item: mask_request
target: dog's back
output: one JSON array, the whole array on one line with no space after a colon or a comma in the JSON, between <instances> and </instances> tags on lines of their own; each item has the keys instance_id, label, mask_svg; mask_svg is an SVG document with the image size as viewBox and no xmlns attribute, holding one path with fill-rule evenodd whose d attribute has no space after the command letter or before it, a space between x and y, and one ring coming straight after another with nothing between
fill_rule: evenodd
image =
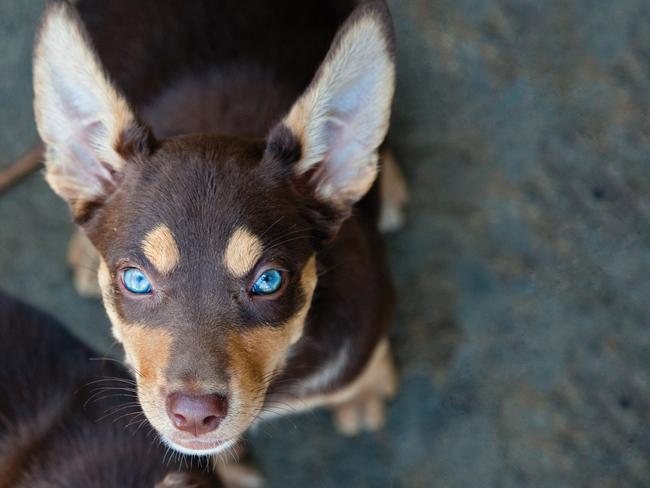
<instances>
[{"instance_id":1,"label":"dog's back","mask_svg":"<svg viewBox=\"0 0 650 488\"><path fill-rule=\"evenodd\" d=\"M178 458L165 460L166 449L161 446L148 427L138 428L139 418L144 419L135 404L135 393L131 393L129 376L120 367L110 363L89 361L95 354L70 335L54 321L43 314L0 293L0 487L56 488L93 487L129 487L182 486L191 479L195 486L212 486L213 481L190 474L175 475L180 468ZM184 476L181 481L173 476Z\"/></svg>"}]
</instances>

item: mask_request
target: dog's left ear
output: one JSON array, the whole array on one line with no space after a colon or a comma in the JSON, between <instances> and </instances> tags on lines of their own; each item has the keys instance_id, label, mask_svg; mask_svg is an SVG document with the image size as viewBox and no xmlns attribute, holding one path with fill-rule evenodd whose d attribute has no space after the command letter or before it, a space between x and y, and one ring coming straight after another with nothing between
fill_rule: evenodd
<instances>
[{"instance_id":1,"label":"dog's left ear","mask_svg":"<svg viewBox=\"0 0 650 488\"><path fill-rule=\"evenodd\" d=\"M384 139L388 128L395 81L394 52L394 39L389 12L383 1L372 1L364 4L355 11L339 31L330 50L311 84L279 125L270 134L267 148L279 155L293 152L299 159L292 165L293 175L300 188L307 187L314 197L339 214L349 215L351 207L367 193L376 178L378 167L378 148ZM299 150L290 151L291 140L299 142Z\"/></svg>"},{"instance_id":2,"label":"dog's left ear","mask_svg":"<svg viewBox=\"0 0 650 488\"><path fill-rule=\"evenodd\" d=\"M128 103L112 84L92 46L90 39L75 8L66 1L58 0L49 2L37 37L34 56L34 107L38 131L46 147L46 178L53 190L68 202L76 222L84 225L119 186L123 178L127 160L150 150L154 140L148 128L137 120Z\"/></svg>"}]
</instances>

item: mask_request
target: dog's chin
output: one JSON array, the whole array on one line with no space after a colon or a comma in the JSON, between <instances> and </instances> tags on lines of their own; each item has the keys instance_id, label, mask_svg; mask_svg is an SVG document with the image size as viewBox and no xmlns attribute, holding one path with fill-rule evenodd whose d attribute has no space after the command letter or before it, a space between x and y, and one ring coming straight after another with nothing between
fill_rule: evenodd
<instances>
[{"instance_id":1,"label":"dog's chin","mask_svg":"<svg viewBox=\"0 0 650 488\"><path fill-rule=\"evenodd\" d=\"M161 435L162 442L172 449L186 455L195 456L209 456L221 453L233 447L239 439L235 438L225 441L204 441L197 439L189 440L171 439L163 435Z\"/></svg>"}]
</instances>

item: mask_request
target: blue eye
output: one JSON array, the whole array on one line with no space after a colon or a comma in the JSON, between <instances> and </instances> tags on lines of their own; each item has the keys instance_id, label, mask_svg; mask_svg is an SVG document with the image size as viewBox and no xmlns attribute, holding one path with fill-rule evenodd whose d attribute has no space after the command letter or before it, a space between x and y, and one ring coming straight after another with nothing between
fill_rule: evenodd
<instances>
[{"instance_id":1,"label":"blue eye","mask_svg":"<svg viewBox=\"0 0 650 488\"><path fill-rule=\"evenodd\" d=\"M139 269L131 267L124 269L121 273L122 281L126 289L131 292L137 294L146 294L151 293L152 287L147 277Z\"/></svg>"},{"instance_id":2,"label":"blue eye","mask_svg":"<svg viewBox=\"0 0 650 488\"><path fill-rule=\"evenodd\" d=\"M279 290L282 284L282 273L275 269L269 269L260 275L254 283L251 292L256 295L266 295L271 294Z\"/></svg>"}]
</instances>

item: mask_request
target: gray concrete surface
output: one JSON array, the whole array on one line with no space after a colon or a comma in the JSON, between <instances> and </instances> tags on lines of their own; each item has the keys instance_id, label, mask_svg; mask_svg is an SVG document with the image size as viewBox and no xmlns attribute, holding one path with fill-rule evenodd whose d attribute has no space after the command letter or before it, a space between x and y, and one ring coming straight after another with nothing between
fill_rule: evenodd
<instances>
[{"instance_id":1,"label":"gray concrete surface","mask_svg":"<svg viewBox=\"0 0 650 488\"><path fill-rule=\"evenodd\" d=\"M384 432L346 440L333 432L328 414L319 412L264 425L252 437L253 448L273 487L391 487L650 486L650 182L650 3L642 0L547 0L392 0L399 42L399 77L392 141L412 188L407 228L388 240L401 298L394 338L402 385ZM38 175L0 199L0 286L54 313L90 343L106 349L111 342L100 305L75 296L65 264L66 243L72 228L64 205L49 190ZM30 104L30 45L41 0L0 0L0 165L9 162L35 140Z\"/></svg>"}]
</instances>

